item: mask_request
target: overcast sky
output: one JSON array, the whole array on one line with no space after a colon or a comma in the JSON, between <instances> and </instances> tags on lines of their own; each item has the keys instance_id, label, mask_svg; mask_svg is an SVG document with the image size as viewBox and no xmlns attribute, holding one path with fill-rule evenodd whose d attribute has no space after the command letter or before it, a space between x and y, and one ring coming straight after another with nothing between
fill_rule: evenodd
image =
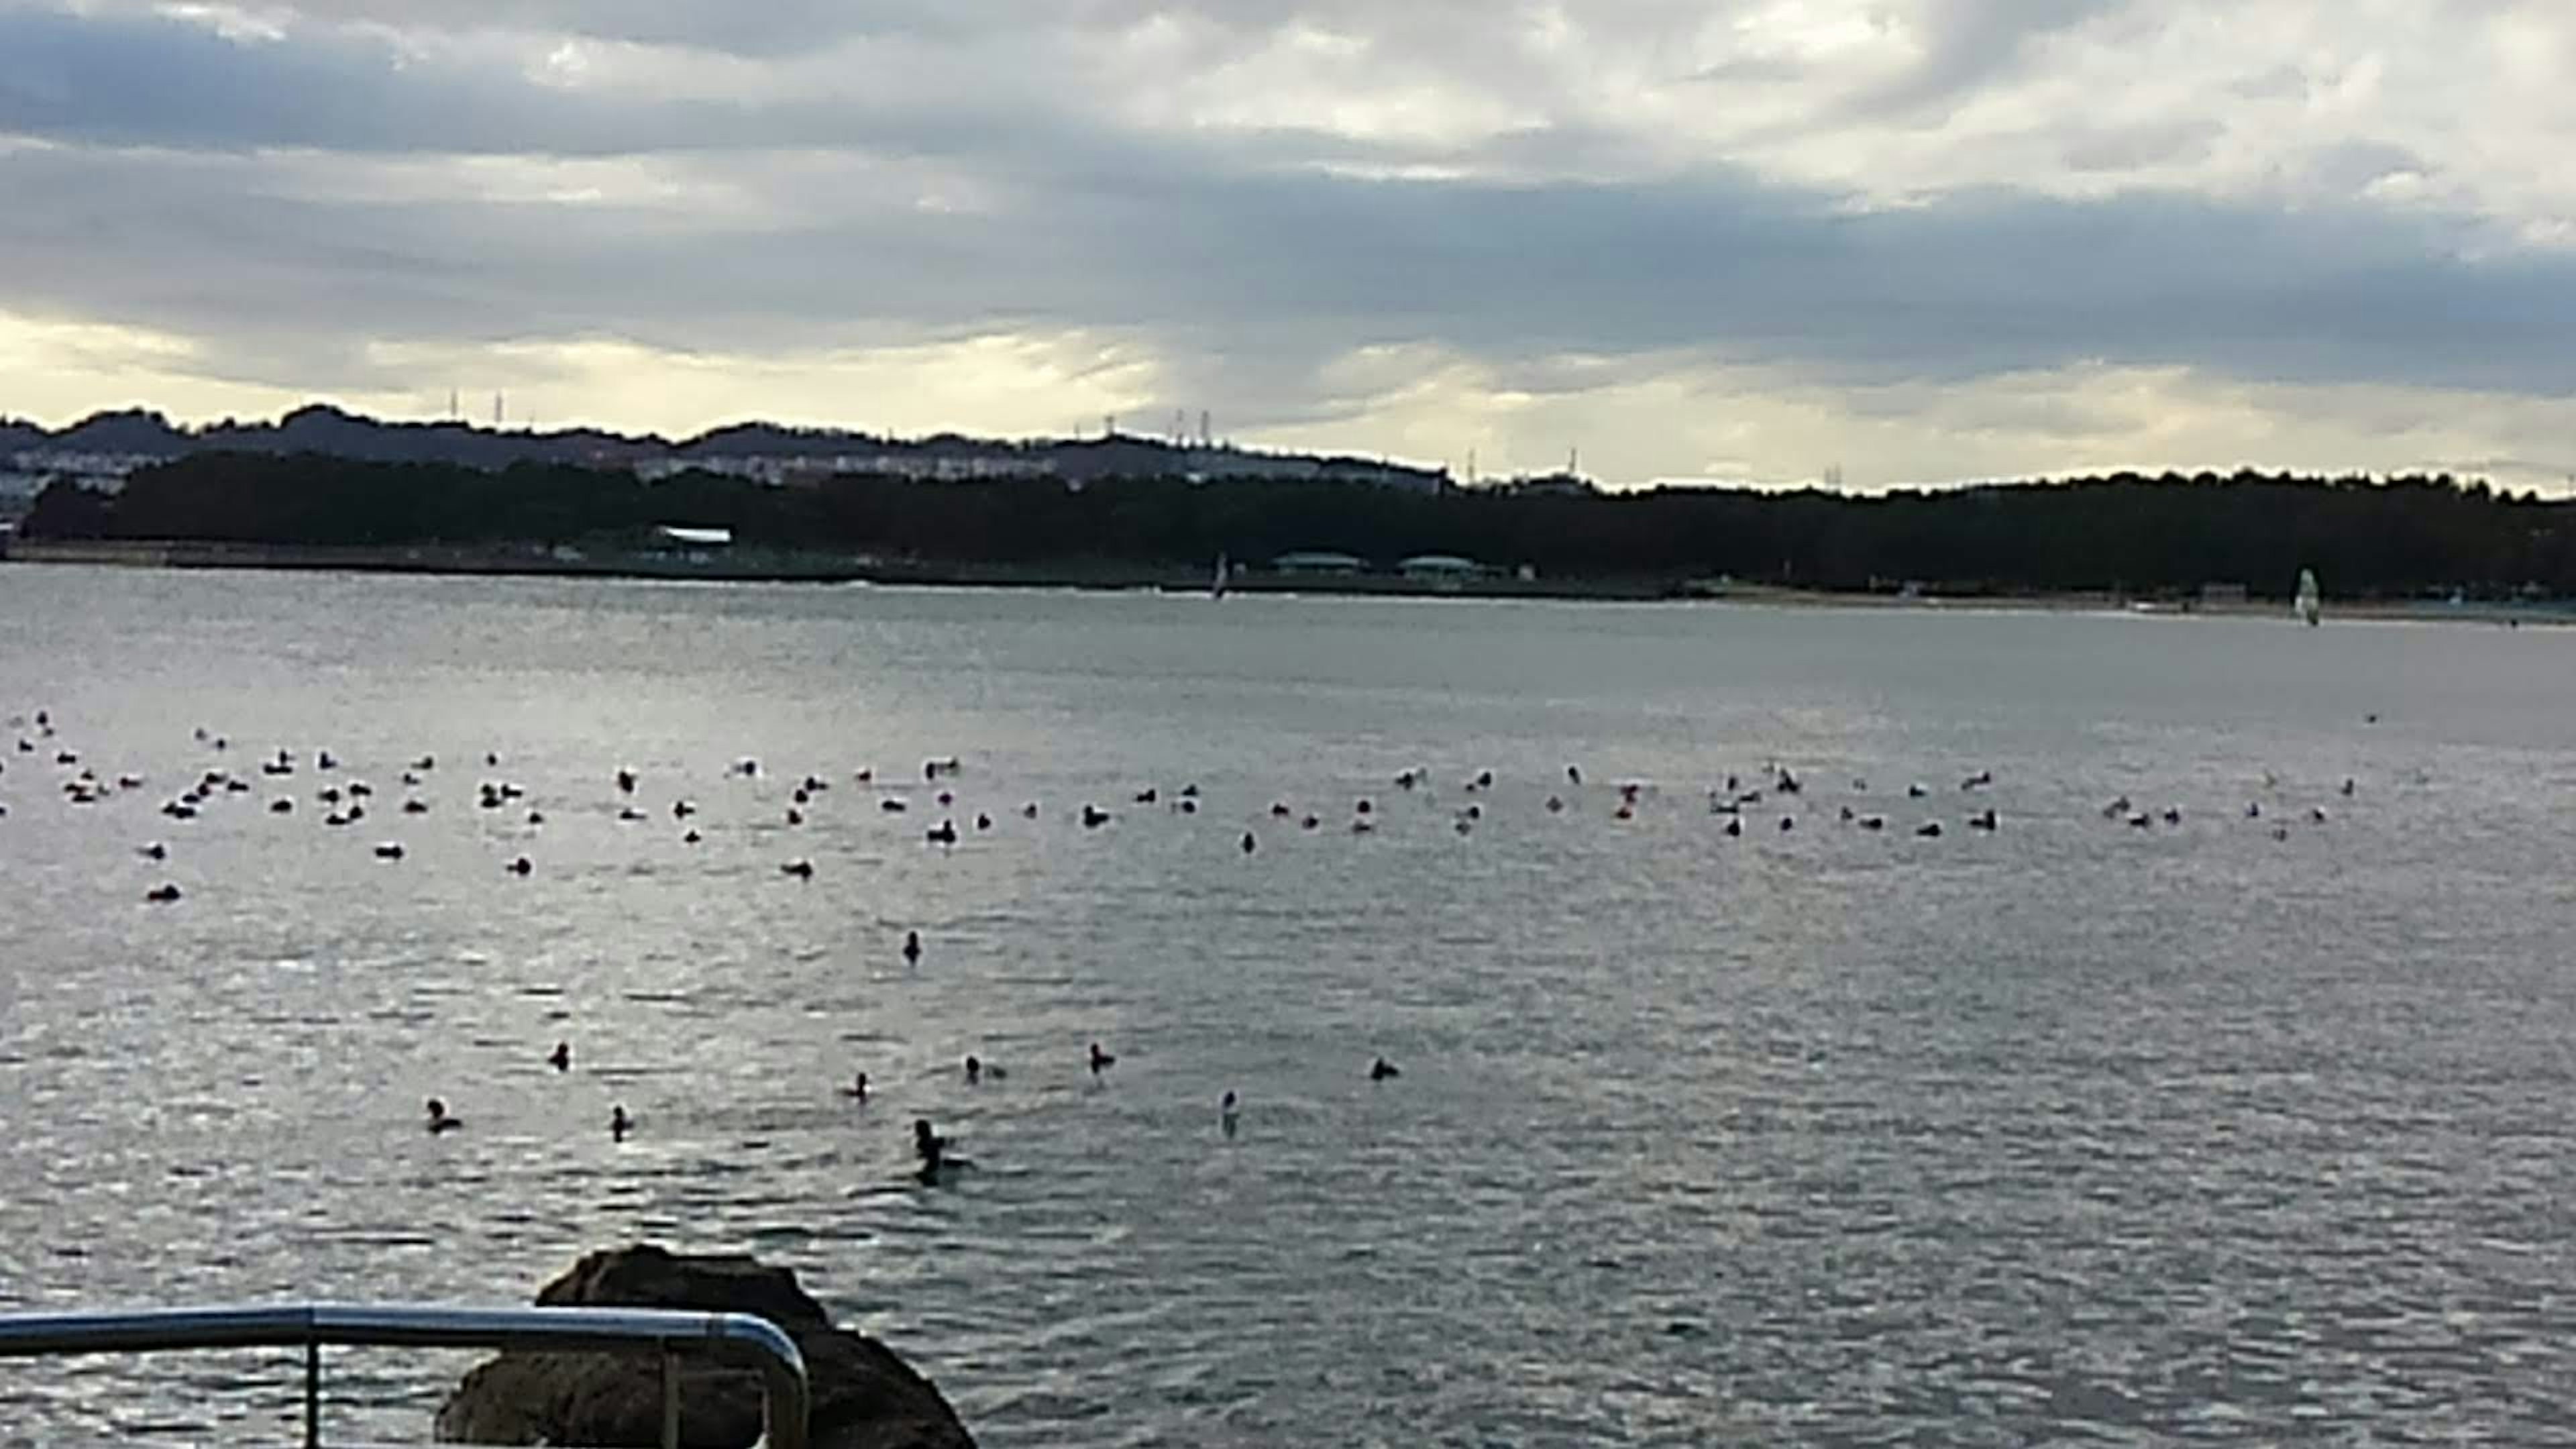
<instances>
[{"instance_id":1,"label":"overcast sky","mask_svg":"<svg viewBox=\"0 0 2576 1449\"><path fill-rule=\"evenodd\" d=\"M148 404L187 418L272 414L315 397L408 417L507 400L512 419L682 431L754 416L910 432L1165 431L1179 410L1240 441L1371 451L1491 474L1581 464L1606 480L1932 482L2127 466L2462 471L2563 493L2576 461L2576 8L2565 0L1479 0L921 0L294 0L272 5L0 2L0 412L61 422L99 407Z\"/></svg>"}]
</instances>

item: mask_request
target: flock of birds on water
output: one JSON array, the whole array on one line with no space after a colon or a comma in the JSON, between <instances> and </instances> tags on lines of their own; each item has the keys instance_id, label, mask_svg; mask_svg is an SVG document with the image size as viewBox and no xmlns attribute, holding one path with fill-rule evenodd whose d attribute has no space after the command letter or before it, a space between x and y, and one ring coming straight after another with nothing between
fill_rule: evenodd
<instances>
[{"instance_id":1,"label":"flock of birds on water","mask_svg":"<svg viewBox=\"0 0 2576 1449\"><path fill-rule=\"evenodd\" d=\"M30 756L59 772L59 794L70 807L94 807L148 788L145 776L127 771L104 777L61 737L49 710L9 718L22 774ZM1732 773L1706 792L1706 806L1725 837L1740 838L1759 815L1781 833L1795 830L1807 783L1791 768L1773 762L1750 781ZM256 765L259 782L227 768L207 768L158 810L174 823L194 820L223 800L280 790L306 766L295 753L282 747ZM327 829L346 829L368 821L376 789L324 748L313 752L309 767L326 782L312 794ZM925 846L954 847L965 835L953 783L965 768L958 757L926 759L920 778L944 816L923 832ZM925 1184L937 1184L972 1164L925 1118L913 1125L914 1174ZM2139 831L2182 825L2181 808L2142 806L2124 792L2100 807L2101 817ZM520 811L527 827L546 823L521 784L487 778L476 785L476 806L486 812ZM425 753L401 769L398 818L427 815L432 807L422 796L439 764ZM1451 828L1463 837L1486 818L1481 797L1497 787L1494 772L1482 769L1460 785L1467 802L1451 811ZM611 774L620 822L640 823L654 818L640 804L643 781L637 770L620 766ZM1169 797L1153 786L1132 793L1131 804L1195 816L1204 797L1191 783ZM784 824L801 827L833 783L810 773L793 786ZM878 790L877 809L890 817L911 811L911 800L870 768L850 776L857 788ZM1552 816L1574 809L1586 778L1579 765L1568 765L1543 807ZM703 843L698 804L678 796L667 805L685 846ZM1636 819L1647 785L1631 779L1612 786L1614 820ZM1836 822L1868 833L1887 830L1887 815L1845 802L1837 807ZM1267 808L1270 819L1305 833L1322 829L1323 817L1279 801ZM424 1127L433 1137L464 1129L443 1098L425 1102ZM1375 797L1355 800L1347 829L1358 836L1375 832L1381 814ZM961 1067L968 1086L1007 1078L1006 1069L968 1054ZM1238 1133L1243 1100L1229 1089L1219 1101L1219 1130L1230 1140ZM1408 767L1389 781L1399 794L1429 793L1427 770ZM1084 830L1100 830L1118 813L1086 801L1074 816ZM1084 1065L1095 1080L1114 1068L1117 1056L1091 1041ZM143 893L146 905L173 906L185 898L180 886L164 881ZM207 754L229 758L231 740L200 726L192 738ZM1989 806L1969 811L1963 825L1974 832L2003 829L1997 810ZM1971 799L1996 784L1992 770L1981 769L1959 780L1958 792ZM620 1143L639 1128L622 1102L611 1109L609 1132ZM799 855L778 864L780 874L803 882L816 877L813 860ZM908 966L918 967L925 949L918 930L909 930L899 950ZM572 1045L558 1041L545 1060L559 1074L572 1070ZM869 1100L870 1077L860 1070L840 1093L863 1105ZM297 794L272 793L264 808L276 817L299 810ZM1379 1055L1366 1072L1373 1084L1398 1078L1401 1068ZM1940 818L1925 818L1910 828L1914 837L1936 840L1946 833ZM537 869L531 857L520 853L501 867L508 875L526 878ZM399 840L372 845L376 859L399 863L407 853ZM757 780L764 767L745 757L726 772L738 780ZM137 849L146 861L167 861L170 847L157 839ZM990 812L978 810L969 817L976 835L996 828ZM1246 828L1238 843L1245 856L1261 848L1257 831ZM1910 802L1928 801L1934 792L1917 782L1903 792ZM2245 819L2266 822L2260 798L2244 805ZM1025 820L1040 819L1042 806L1032 800L1017 809ZM2310 805L2307 819L2321 825L2330 818L2324 805ZM1865 778L1849 782L1855 801L1870 794ZM2267 821L2273 840L2287 840L2287 824ZM2346 777L2337 793L2353 798L2358 782ZM485 753L485 770L500 770L500 755ZM0 785L6 785L10 762L0 758ZM2266 773L2267 792L2280 783Z\"/></svg>"}]
</instances>

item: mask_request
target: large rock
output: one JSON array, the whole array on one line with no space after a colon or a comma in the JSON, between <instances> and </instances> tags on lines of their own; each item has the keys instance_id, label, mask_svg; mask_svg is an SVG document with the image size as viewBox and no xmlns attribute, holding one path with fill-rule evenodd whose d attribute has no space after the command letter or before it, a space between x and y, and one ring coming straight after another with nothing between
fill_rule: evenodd
<instances>
[{"instance_id":1,"label":"large rock","mask_svg":"<svg viewBox=\"0 0 2576 1449\"><path fill-rule=\"evenodd\" d=\"M605 1306L748 1312L767 1318L795 1339L805 1358L813 1393L812 1449L974 1449L971 1437L935 1388L878 1341L833 1326L822 1307L798 1287L793 1273L743 1256L688 1256L641 1244L587 1255L536 1295L540 1306ZM434 1433L439 1442L499 1445L657 1446L662 1402L659 1355L651 1353L525 1353L513 1351L472 1370L438 1411ZM682 1357L682 1443L690 1449L744 1449L759 1439L763 1396L757 1372L690 1355Z\"/></svg>"}]
</instances>

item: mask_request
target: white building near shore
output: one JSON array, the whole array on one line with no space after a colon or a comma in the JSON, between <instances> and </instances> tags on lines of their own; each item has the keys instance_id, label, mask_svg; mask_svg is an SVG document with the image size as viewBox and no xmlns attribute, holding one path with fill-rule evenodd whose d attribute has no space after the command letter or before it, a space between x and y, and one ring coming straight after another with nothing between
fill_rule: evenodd
<instances>
[{"instance_id":1,"label":"white building near shore","mask_svg":"<svg viewBox=\"0 0 2576 1449\"><path fill-rule=\"evenodd\" d=\"M781 455L726 455L706 457L669 457L640 460L633 465L634 475L649 484L694 472L752 480L771 487L810 485L838 476L891 476L923 481L962 481L1053 476L1058 470L1052 460L999 454L885 454Z\"/></svg>"},{"instance_id":2,"label":"white building near shore","mask_svg":"<svg viewBox=\"0 0 2576 1449\"><path fill-rule=\"evenodd\" d=\"M68 478L88 487L109 492L119 491L130 473L170 460L153 454L100 453L52 449L29 449L9 455L0 469L0 492L33 480L26 493L31 497L52 481Z\"/></svg>"}]
</instances>

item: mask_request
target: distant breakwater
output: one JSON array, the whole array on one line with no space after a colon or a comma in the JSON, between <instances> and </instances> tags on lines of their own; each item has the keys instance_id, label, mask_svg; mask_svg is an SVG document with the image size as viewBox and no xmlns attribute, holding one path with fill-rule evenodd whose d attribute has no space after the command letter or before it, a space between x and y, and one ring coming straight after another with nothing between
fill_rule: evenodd
<instances>
[{"instance_id":1,"label":"distant breakwater","mask_svg":"<svg viewBox=\"0 0 2576 1449\"><path fill-rule=\"evenodd\" d=\"M1071 561L1055 564L986 564L754 550L703 558L639 552L562 554L535 548L412 545L364 547L259 544L204 540L18 539L0 553L8 562L126 567L663 579L733 582L856 583L902 586L1061 588L1207 593L1210 580L1200 571L1108 562ZM1228 592L1629 600L1688 597L1694 592L1685 581L1650 579L1528 579L1500 576L1459 579L1422 579L1394 573L1304 574L1251 571L1230 578Z\"/></svg>"},{"instance_id":2,"label":"distant breakwater","mask_svg":"<svg viewBox=\"0 0 2576 1449\"><path fill-rule=\"evenodd\" d=\"M16 539L0 547L0 562L88 566L817 584L1208 594L1210 579L1192 570L1106 561L1012 564L917 560L753 549L700 558L640 552L564 555L528 546L306 546L190 540ZM1790 588L1723 580L1565 577L1536 579L1494 574L1458 579L1427 579L1394 572L1304 573L1249 569L1229 577L1227 592L1246 594L1628 602L1689 602L1822 607L1942 607L2097 610L2222 617L2283 615L2285 606L2274 600L2147 599L2109 592L1920 593ZM2560 600L2520 601L2338 600L2330 609L2338 617L2520 625L2576 623L2576 610Z\"/></svg>"}]
</instances>

